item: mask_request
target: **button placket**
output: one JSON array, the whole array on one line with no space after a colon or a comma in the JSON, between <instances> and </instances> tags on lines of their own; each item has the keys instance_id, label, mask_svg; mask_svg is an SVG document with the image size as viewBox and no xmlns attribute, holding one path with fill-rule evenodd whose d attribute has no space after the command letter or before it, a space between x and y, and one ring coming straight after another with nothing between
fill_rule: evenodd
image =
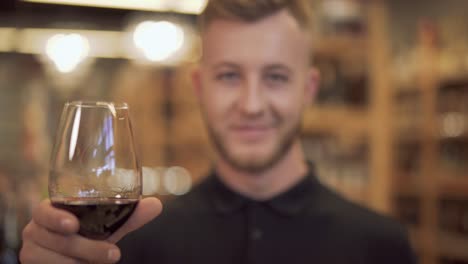
<instances>
[{"instance_id":1,"label":"button placket","mask_svg":"<svg viewBox=\"0 0 468 264\"><path fill-rule=\"evenodd\" d=\"M263 234L262 230L260 228L256 227L254 227L251 231L250 236L251 240L255 240L253 241L260 240L262 238Z\"/></svg>"},{"instance_id":2,"label":"button placket","mask_svg":"<svg viewBox=\"0 0 468 264\"><path fill-rule=\"evenodd\" d=\"M249 239L253 241L257 241L262 239L263 233L261 226L260 226L258 214L259 214L259 204L255 202L254 202L250 204L249 209L249 213L248 229Z\"/></svg>"},{"instance_id":3,"label":"button placket","mask_svg":"<svg viewBox=\"0 0 468 264\"><path fill-rule=\"evenodd\" d=\"M259 216L261 209L259 203L255 202L251 202L248 206L247 213L247 229L248 247L247 249L248 263L255 264L253 263L258 263L258 258L257 254L259 254L258 250L258 246L261 242L263 238L264 232L261 226Z\"/></svg>"}]
</instances>

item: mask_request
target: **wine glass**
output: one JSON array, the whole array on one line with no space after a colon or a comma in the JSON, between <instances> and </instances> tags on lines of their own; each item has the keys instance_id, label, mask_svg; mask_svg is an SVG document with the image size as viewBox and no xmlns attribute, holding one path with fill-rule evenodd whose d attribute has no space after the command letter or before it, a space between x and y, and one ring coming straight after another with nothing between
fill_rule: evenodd
<instances>
[{"instance_id":1,"label":"wine glass","mask_svg":"<svg viewBox=\"0 0 468 264\"><path fill-rule=\"evenodd\" d=\"M79 219L80 223L79 234L92 239L104 240L125 223L132 213L141 197L142 189L141 169L136 154L128 106L124 103L118 104L110 102L93 102L75 101L65 104L61 117L54 147L51 158L51 167L49 177L49 195L53 206L69 211Z\"/></svg>"}]
</instances>

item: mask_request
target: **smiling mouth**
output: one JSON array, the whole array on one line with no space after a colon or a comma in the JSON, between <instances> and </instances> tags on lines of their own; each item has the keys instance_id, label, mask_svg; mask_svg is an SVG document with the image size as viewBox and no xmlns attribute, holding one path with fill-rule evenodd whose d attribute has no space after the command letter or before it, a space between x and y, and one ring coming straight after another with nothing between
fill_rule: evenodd
<instances>
[{"instance_id":1,"label":"smiling mouth","mask_svg":"<svg viewBox=\"0 0 468 264\"><path fill-rule=\"evenodd\" d=\"M244 141L258 141L264 138L268 132L270 132L272 128L271 126L233 126L235 127L231 127L231 130L237 138L239 138Z\"/></svg>"}]
</instances>

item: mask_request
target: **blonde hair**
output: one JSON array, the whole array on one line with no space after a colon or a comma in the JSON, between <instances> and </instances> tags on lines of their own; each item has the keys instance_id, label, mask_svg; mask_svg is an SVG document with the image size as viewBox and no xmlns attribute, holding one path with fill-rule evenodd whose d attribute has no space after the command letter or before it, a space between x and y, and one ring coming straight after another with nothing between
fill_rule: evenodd
<instances>
[{"instance_id":1,"label":"blonde hair","mask_svg":"<svg viewBox=\"0 0 468 264\"><path fill-rule=\"evenodd\" d=\"M204 11L199 18L199 23L201 30L207 27L213 20L220 19L226 19L239 20L249 22L254 22L284 9L288 10L290 13L302 27L307 29L310 28L311 9L310 4L305 0L209 0L209 1Z\"/></svg>"}]
</instances>

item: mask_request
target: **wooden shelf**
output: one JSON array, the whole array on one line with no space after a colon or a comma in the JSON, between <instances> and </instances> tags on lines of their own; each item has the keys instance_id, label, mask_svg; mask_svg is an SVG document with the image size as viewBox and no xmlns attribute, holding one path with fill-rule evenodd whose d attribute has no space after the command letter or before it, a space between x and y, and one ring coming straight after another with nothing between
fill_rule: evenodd
<instances>
[{"instance_id":1,"label":"wooden shelf","mask_svg":"<svg viewBox=\"0 0 468 264\"><path fill-rule=\"evenodd\" d=\"M365 136L368 131L368 125L367 114L365 110L347 107L327 106L317 106L315 107L311 107L307 110L303 120L303 131L305 134L318 132L334 134L335 135L340 136L344 135L349 136L349 135L361 137Z\"/></svg>"},{"instance_id":2,"label":"wooden shelf","mask_svg":"<svg viewBox=\"0 0 468 264\"><path fill-rule=\"evenodd\" d=\"M449 175L441 173L440 175L441 175L438 181L439 181L439 196L451 196L460 197L468 199L468 175ZM467 250L468 252L468 247Z\"/></svg>"},{"instance_id":3,"label":"wooden shelf","mask_svg":"<svg viewBox=\"0 0 468 264\"><path fill-rule=\"evenodd\" d=\"M396 131L394 133L395 137L398 139L397 143L410 144L410 143L419 144L423 144L423 139L420 135L421 130L422 132L422 128L417 128L419 129L415 129L412 131L417 133L410 134L404 133L406 132ZM440 135L440 133L434 133L428 136L431 141L436 141L440 143L447 142L453 142L468 143L468 133L466 132L462 134L462 135L454 137L448 137ZM427 131L426 134L428 134ZM427 136L426 139L428 138Z\"/></svg>"},{"instance_id":4,"label":"wooden shelf","mask_svg":"<svg viewBox=\"0 0 468 264\"><path fill-rule=\"evenodd\" d=\"M463 198L464 199L468 199L468 175L457 175L445 173L441 171L436 174L440 176L438 176L436 186L437 184L437 195L438 199L445 197L450 197L450 196ZM407 175L401 174L395 177L394 182L395 193L398 195L414 195L419 196L422 192L422 186L420 182L421 178L416 175Z\"/></svg>"},{"instance_id":5,"label":"wooden shelf","mask_svg":"<svg viewBox=\"0 0 468 264\"><path fill-rule=\"evenodd\" d=\"M461 88L468 89L468 74L461 74L457 76L453 76L442 79L440 82L439 88L443 89L450 88Z\"/></svg>"},{"instance_id":6,"label":"wooden shelf","mask_svg":"<svg viewBox=\"0 0 468 264\"><path fill-rule=\"evenodd\" d=\"M367 54L367 40L365 36L336 35L334 36L329 36L320 38L315 42L312 48L315 56L335 57L339 58L354 57L361 58L364 60Z\"/></svg>"},{"instance_id":7,"label":"wooden shelf","mask_svg":"<svg viewBox=\"0 0 468 264\"><path fill-rule=\"evenodd\" d=\"M434 87L439 90L452 89L468 89L468 73L462 75L446 77L440 77L443 78L439 80L438 85ZM426 87L421 86L416 79L409 82L404 83L400 84L397 84L397 88L395 90L395 96L403 96L407 95L414 96L419 96L423 91Z\"/></svg>"},{"instance_id":8,"label":"wooden shelf","mask_svg":"<svg viewBox=\"0 0 468 264\"><path fill-rule=\"evenodd\" d=\"M344 196L352 201L362 204L366 202L367 196L367 192L365 188L360 187L352 187L344 188L344 187L339 190Z\"/></svg>"},{"instance_id":9,"label":"wooden shelf","mask_svg":"<svg viewBox=\"0 0 468 264\"><path fill-rule=\"evenodd\" d=\"M393 183L394 189L395 194L399 195L412 196L416 195L417 196L421 194L421 184L420 184L418 175L402 174L398 174L400 175L395 176Z\"/></svg>"},{"instance_id":10,"label":"wooden shelf","mask_svg":"<svg viewBox=\"0 0 468 264\"><path fill-rule=\"evenodd\" d=\"M438 231L437 240L436 242L437 248L436 256L441 257L445 257L462 260L468 260L468 236L463 235L449 232L445 231ZM410 226L408 230L409 230L409 236L413 246L414 250L418 253L422 253L427 250L425 247L425 243L421 239L423 230L416 226Z\"/></svg>"},{"instance_id":11,"label":"wooden shelf","mask_svg":"<svg viewBox=\"0 0 468 264\"><path fill-rule=\"evenodd\" d=\"M445 92L468 90L468 74L450 76L441 74L438 67L439 53L438 47L431 41L433 32L425 28L419 28L417 43L415 49L421 52L421 60L416 61L425 66L418 69L411 80L393 87L394 82L388 72L389 58L389 34L385 32L387 19L385 15L386 11L386 1L373 1L368 8L368 34L364 37L333 37L320 39L314 49L318 57L330 57L340 62L355 57L357 63L367 60L367 75L371 92L368 109L361 109L338 106L315 106L306 111L303 122L304 134L313 133L331 135L344 140L362 139L368 142L370 166L369 170L371 177L361 190L337 183L333 188L352 200L360 200L365 199L376 208L386 208L385 203L391 199L405 198L418 199L418 226L410 226L410 235L422 264L435 264L440 257L468 260L468 237L442 232L439 227L440 203L443 198L458 198L468 200L468 175L454 175L442 169L440 149L445 143L464 144L468 141L468 133L455 138L448 138L441 136L442 119L440 100L445 98ZM403 165L395 161L399 153L394 151L399 147L406 144L409 149L404 154L418 163L418 172L410 175L401 174L396 165ZM419 114L416 118L399 123L393 116L408 114L412 109ZM398 101L400 108L396 108Z\"/></svg>"},{"instance_id":12,"label":"wooden shelf","mask_svg":"<svg viewBox=\"0 0 468 264\"><path fill-rule=\"evenodd\" d=\"M468 145L468 132L464 132L464 133L458 136L454 137L439 136L438 139L439 141L448 142L454 142L467 143Z\"/></svg>"},{"instance_id":13,"label":"wooden shelf","mask_svg":"<svg viewBox=\"0 0 468 264\"><path fill-rule=\"evenodd\" d=\"M442 231L440 231L438 235L438 255L442 257L447 257L454 258L462 260L468 260L468 236L464 236L460 234L451 233Z\"/></svg>"},{"instance_id":14,"label":"wooden shelf","mask_svg":"<svg viewBox=\"0 0 468 264\"><path fill-rule=\"evenodd\" d=\"M325 185L336 191L341 194L345 197L350 200L361 204L365 204L367 197L367 189L363 186L356 184L346 184L342 182L338 181L333 181L322 179L321 178L321 182Z\"/></svg>"},{"instance_id":15,"label":"wooden shelf","mask_svg":"<svg viewBox=\"0 0 468 264\"><path fill-rule=\"evenodd\" d=\"M412 225L408 227L408 232L409 238L412 244L413 248L416 253L421 254L424 250L424 245L423 245L420 243L421 231L417 226Z\"/></svg>"}]
</instances>

